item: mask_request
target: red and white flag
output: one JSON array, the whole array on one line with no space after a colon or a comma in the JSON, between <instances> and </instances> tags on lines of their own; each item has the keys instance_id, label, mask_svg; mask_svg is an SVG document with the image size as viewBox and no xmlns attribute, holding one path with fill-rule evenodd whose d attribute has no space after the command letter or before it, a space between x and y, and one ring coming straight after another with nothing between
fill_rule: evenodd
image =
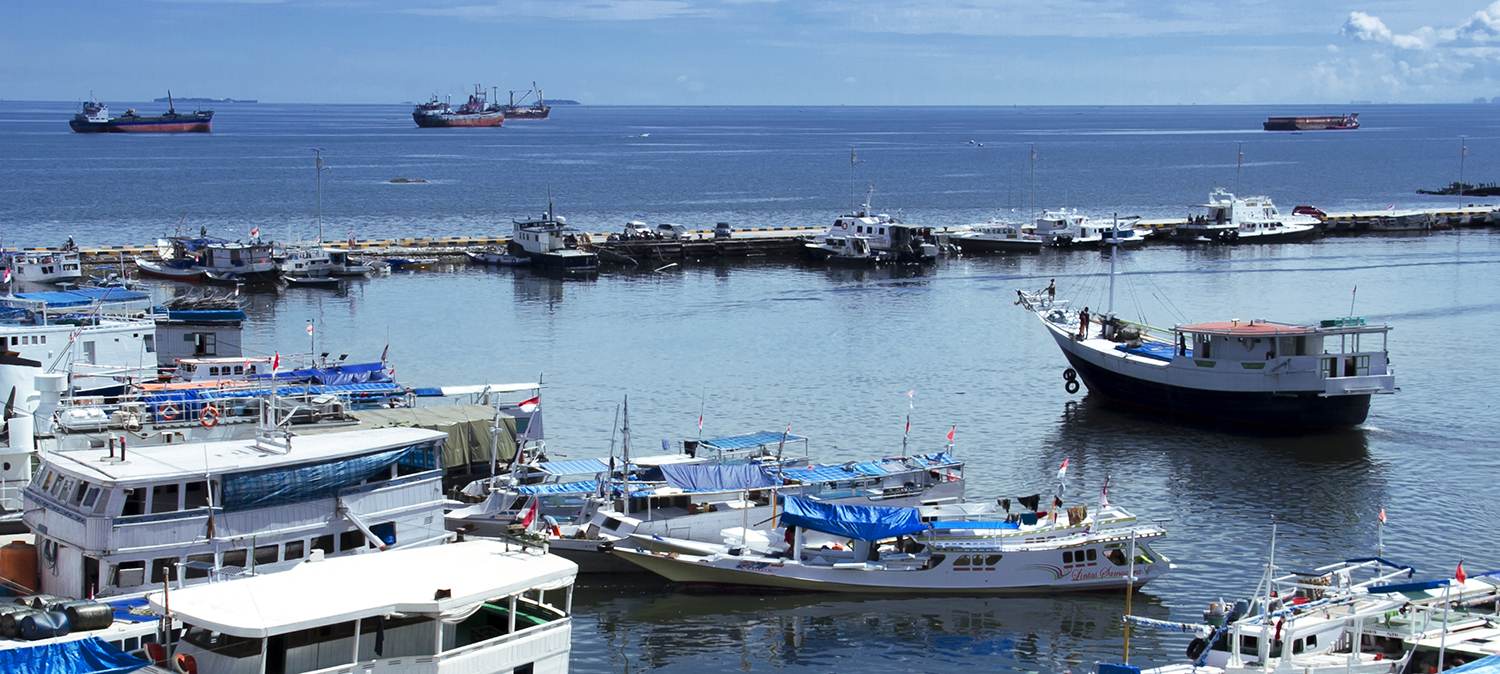
<instances>
[{"instance_id":1,"label":"red and white flag","mask_svg":"<svg viewBox=\"0 0 1500 674\"><path fill-rule=\"evenodd\" d=\"M956 423L950 430L946 435L946 439L951 442L954 440L956 429Z\"/></svg>"},{"instance_id":2,"label":"red and white flag","mask_svg":"<svg viewBox=\"0 0 1500 674\"><path fill-rule=\"evenodd\" d=\"M908 416L906 420L905 430L904 433L908 435L909 435L910 425L910 417Z\"/></svg>"},{"instance_id":3,"label":"red and white flag","mask_svg":"<svg viewBox=\"0 0 1500 674\"><path fill-rule=\"evenodd\" d=\"M1455 578L1459 584L1463 584L1466 580L1467 576L1463 569L1462 560L1460 560L1456 569Z\"/></svg>"},{"instance_id":4,"label":"red and white flag","mask_svg":"<svg viewBox=\"0 0 1500 674\"><path fill-rule=\"evenodd\" d=\"M536 410L539 405L539 395L521 402L519 406L522 411L530 413Z\"/></svg>"},{"instance_id":5,"label":"red and white flag","mask_svg":"<svg viewBox=\"0 0 1500 674\"><path fill-rule=\"evenodd\" d=\"M1062 463L1058 472L1058 479L1061 480L1065 478L1067 467L1070 459L1065 459L1063 463Z\"/></svg>"},{"instance_id":6,"label":"red and white flag","mask_svg":"<svg viewBox=\"0 0 1500 674\"><path fill-rule=\"evenodd\" d=\"M1109 477L1107 474L1101 490L1100 503L1100 509L1102 510L1109 507L1108 495Z\"/></svg>"},{"instance_id":7,"label":"red and white flag","mask_svg":"<svg viewBox=\"0 0 1500 674\"><path fill-rule=\"evenodd\" d=\"M314 332L314 326L310 323L306 328L307 333L311 336Z\"/></svg>"},{"instance_id":8,"label":"red and white flag","mask_svg":"<svg viewBox=\"0 0 1500 674\"><path fill-rule=\"evenodd\" d=\"M279 367L279 352L275 352L271 363L271 367L273 374Z\"/></svg>"},{"instance_id":9,"label":"red and white flag","mask_svg":"<svg viewBox=\"0 0 1500 674\"><path fill-rule=\"evenodd\" d=\"M5 268L4 274L3 283L8 285L11 281L12 273L10 268Z\"/></svg>"},{"instance_id":10,"label":"red and white flag","mask_svg":"<svg viewBox=\"0 0 1500 674\"><path fill-rule=\"evenodd\" d=\"M1385 510L1382 506L1379 513L1379 520L1382 524L1386 522L1386 515Z\"/></svg>"},{"instance_id":11,"label":"red and white flag","mask_svg":"<svg viewBox=\"0 0 1500 674\"><path fill-rule=\"evenodd\" d=\"M703 426L704 417L701 412L697 424L700 431L702 430Z\"/></svg>"},{"instance_id":12,"label":"red and white flag","mask_svg":"<svg viewBox=\"0 0 1500 674\"><path fill-rule=\"evenodd\" d=\"M531 531L535 528L539 527L540 518L539 511L539 500L536 496L532 496L528 501L525 507L525 511L522 517L521 524L527 531Z\"/></svg>"},{"instance_id":13,"label":"red and white flag","mask_svg":"<svg viewBox=\"0 0 1500 674\"><path fill-rule=\"evenodd\" d=\"M256 227L250 231L250 237L258 237L259 233L259 229L260 228Z\"/></svg>"}]
</instances>

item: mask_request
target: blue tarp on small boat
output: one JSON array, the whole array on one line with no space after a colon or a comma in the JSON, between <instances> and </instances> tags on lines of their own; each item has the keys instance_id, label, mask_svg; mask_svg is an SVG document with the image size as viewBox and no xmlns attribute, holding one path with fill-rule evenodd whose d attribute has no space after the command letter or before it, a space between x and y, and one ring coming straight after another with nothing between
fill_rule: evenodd
<instances>
[{"instance_id":1,"label":"blue tarp on small boat","mask_svg":"<svg viewBox=\"0 0 1500 674\"><path fill-rule=\"evenodd\" d=\"M122 674L147 666L148 662L122 652L97 637L85 639L0 650L0 671L9 674Z\"/></svg>"},{"instance_id":2,"label":"blue tarp on small boat","mask_svg":"<svg viewBox=\"0 0 1500 674\"><path fill-rule=\"evenodd\" d=\"M779 481L765 472L764 468L757 464L734 464L728 465L706 464L693 464L683 465L665 464L660 467L664 477L669 486L689 491L723 491L771 488L779 485Z\"/></svg>"},{"instance_id":3,"label":"blue tarp on small boat","mask_svg":"<svg viewBox=\"0 0 1500 674\"><path fill-rule=\"evenodd\" d=\"M1176 354L1176 347L1170 344L1155 342L1141 342L1139 346L1131 347L1124 344L1117 345L1115 349L1122 352L1154 359L1166 362L1170 362ZM1186 355L1192 357L1191 349Z\"/></svg>"},{"instance_id":4,"label":"blue tarp on small boat","mask_svg":"<svg viewBox=\"0 0 1500 674\"><path fill-rule=\"evenodd\" d=\"M860 540L872 541L926 531L927 525L920 520L918 508L900 507L841 505L788 496L781 498L784 510L781 516L781 524L785 526L797 526L834 535L845 536Z\"/></svg>"},{"instance_id":5,"label":"blue tarp on small boat","mask_svg":"<svg viewBox=\"0 0 1500 674\"><path fill-rule=\"evenodd\" d=\"M781 443L784 437L786 442L802 442L808 438L779 432L761 431L754 433L704 440L699 444L702 446L726 450L741 449Z\"/></svg>"}]
</instances>

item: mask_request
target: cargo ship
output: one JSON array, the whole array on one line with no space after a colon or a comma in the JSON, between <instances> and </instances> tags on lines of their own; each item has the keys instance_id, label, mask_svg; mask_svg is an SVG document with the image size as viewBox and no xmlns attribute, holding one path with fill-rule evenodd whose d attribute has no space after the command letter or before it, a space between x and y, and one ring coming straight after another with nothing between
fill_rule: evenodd
<instances>
[{"instance_id":1,"label":"cargo ship","mask_svg":"<svg viewBox=\"0 0 1500 674\"><path fill-rule=\"evenodd\" d=\"M141 116L132 107L123 116L111 118L106 105L92 98L82 106L82 111L74 116L70 123L72 130L81 133L153 133L210 132L213 111L197 111L190 113L177 113L169 95L169 112L158 116Z\"/></svg>"},{"instance_id":2,"label":"cargo ship","mask_svg":"<svg viewBox=\"0 0 1500 674\"><path fill-rule=\"evenodd\" d=\"M515 91L510 91L510 103L503 109L506 119L547 119L550 111L550 106L545 105L541 90L535 86L534 81L532 91L526 92L523 96L519 105L515 100ZM537 101L531 105L524 105L525 101L531 94L533 90L537 94Z\"/></svg>"},{"instance_id":3,"label":"cargo ship","mask_svg":"<svg viewBox=\"0 0 1500 674\"><path fill-rule=\"evenodd\" d=\"M465 127L481 127L502 126L506 116L504 109L497 104L490 104L481 85L475 85L475 93L470 96L467 102L455 109L445 102L440 102L436 93L429 102L417 105L413 113L414 122L422 128Z\"/></svg>"},{"instance_id":4,"label":"cargo ship","mask_svg":"<svg viewBox=\"0 0 1500 674\"><path fill-rule=\"evenodd\" d=\"M1342 129L1359 129L1358 112L1343 116L1278 117L1270 117L1263 125L1264 130L1271 131L1337 130Z\"/></svg>"}]
</instances>

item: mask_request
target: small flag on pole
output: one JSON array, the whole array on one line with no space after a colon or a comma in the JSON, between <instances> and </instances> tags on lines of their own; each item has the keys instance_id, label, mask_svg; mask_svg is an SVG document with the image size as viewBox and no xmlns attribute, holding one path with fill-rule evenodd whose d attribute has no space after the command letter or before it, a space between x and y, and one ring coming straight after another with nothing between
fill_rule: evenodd
<instances>
[{"instance_id":1,"label":"small flag on pole","mask_svg":"<svg viewBox=\"0 0 1500 674\"><path fill-rule=\"evenodd\" d=\"M704 419L703 413L700 412L700 415L697 422L698 428L701 431L703 427L703 423Z\"/></svg>"},{"instance_id":2,"label":"small flag on pole","mask_svg":"<svg viewBox=\"0 0 1500 674\"><path fill-rule=\"evenodd\" d=\"M258 237L260 229L257 226L250 231L250 237Z\"/></svg>"},{"instance_id":3,"label":"small flag on pole","mask_svg":"<svg viewBox=\"0 0 1500 674\"><path fill-rule=\"evenodd\" d=\"M1461 559L1457 566L1455 577L1459 584L1463 584L1466 580L1467 576L1463 569L1462 565L1462 561Z\"/></svg>"},{"instance_id":4,"label":"small flag on pole","mask_svg":"<svg viewBox=\"0 0 1500 674\"><path fill-rule=\"evenodd\" d=\"M1385 510L1382 506L1379 513L1379 520L1382 524L1386 522L1386 515Z\"/></svg>"},{"instance_id":5,"label":"small flag on pole","mask_svg":"<svg viewBox=\"0 0 1500 674\"><path fill-rule=\"evenodd\" d=\"M946 435L946 439L950 442L954 440L956 429L956 423L950 430Z\"/></svg>"},{"instance_id":6,"label":"small flag on pole","mask_svg":"<svg viewBox=\"0 0 1500 674\"><path fill-rule=\"evenodd\" d=\"M529 413L535 411L539 405L539 396L521 402L519 406L523 411Z\"/></svg>"},{"instance_id":7,"label":"small flag on pole","mask_svg":"<svg viewBox=\"0 0 1500 674\"><path fill-rule=\"evenodd\" d=\"M521 522L522 526L528 531L533 531L533 525L538 523L540 519L539 514L539 500L533 495L530 499L525 507L526 509Z\"/></svg>"},{"instance_id":8,"label":"small flag on pole","mask_svg":"<svg viewBox=\"0 0 1500 674\"><path fill-rule=\"evenodd\" d=\"M11 281L12 273L10 268L6 268L4 272L4 281L3 279L4 284L9 284Z\"/></svg>"},{"instance_id":9,"label":"small flag on pole","mask_svg":"<svg viewBox=\"0 0 1500 674\"><path fill-rule=\"evenodd\" d=\"M307 333L311 336L314 332L314 326L310 323L306 328Z\"/></svg>"},{"instance_id":10,"label":"small flag on pole","mask_svg":"<svg viewBox=\"0 0 1500 674\"><path fill-rule=\"evenodd\" d=\"M273 354L273 359L271 364L273 375L279 367L279 351Z\"/></svg>"},{"instance_id":11,"label":"small flag on pole","mask_svg":"<svg viewBox=\"0 0 1500 674\"><path fill-rule=\"evenodd\" d=\"M381 361L382 364L386 363L389 349L388 343L384 348L382 352Z\"/></svg>"},{"instance_id":12,"label":"small flag on pole","mask_svg":"<svg viewBox=\"0 0 1500 674\"><path fill-rule=\"evenodd\" d=\"M1058 479L1060 480L1065 478L1065 475L1069 461L1070 460L1065 458L1064 462L1062 463L1058 472Z\"/></svg>"}]
</instances>

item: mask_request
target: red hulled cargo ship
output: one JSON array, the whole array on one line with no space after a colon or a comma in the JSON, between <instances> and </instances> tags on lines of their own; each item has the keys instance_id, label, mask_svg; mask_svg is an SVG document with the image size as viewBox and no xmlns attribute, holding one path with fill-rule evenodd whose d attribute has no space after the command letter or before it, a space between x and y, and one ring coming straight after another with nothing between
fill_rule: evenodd
<instances>
[{"instance_id":1,"label":"red hulled cargo ship","mask_svg":"<svg viewBox=\"0 0 1500 674\"><path fill-rule=\"evenodd\" d=\"M436 93L429 102L417 105L413 113L413 119L419 127L426 128L457 127L482 127L501 126L506 118L505 110L497 104L490 104L481 85L475 85L475 93L470 96L467 102L454 110L447 102L440 102Z\"/></svg>"},{"instance_id":2,"label":"red hulled cargo ship","mask_svg":"<svg viewBox=\"0 0 1500 674\"><path fill-rule=\"evenodd\" d=\"M139 116L134 108L130 109L121 117L109 118L107 105L92 99L82 105L82 110L70 120L70 127L77 133L153 133L210 132L214 111L197 111L190 113L176 113L169 91L169 112L158 116Z\"/></svg>"},{"instance_id":3,"label":"red hulled cargo ship","mask_svg":"<svg viewBox=\"0 0 1500 674\"><path fill-rule=\"evenodd\" d=\"M1358 113L1353 113L1342 116L1279 117L1272 117L1263 123L1264 130L1271 131L1335 130L1359 128Z\"/></svg>"}]
</instances>

